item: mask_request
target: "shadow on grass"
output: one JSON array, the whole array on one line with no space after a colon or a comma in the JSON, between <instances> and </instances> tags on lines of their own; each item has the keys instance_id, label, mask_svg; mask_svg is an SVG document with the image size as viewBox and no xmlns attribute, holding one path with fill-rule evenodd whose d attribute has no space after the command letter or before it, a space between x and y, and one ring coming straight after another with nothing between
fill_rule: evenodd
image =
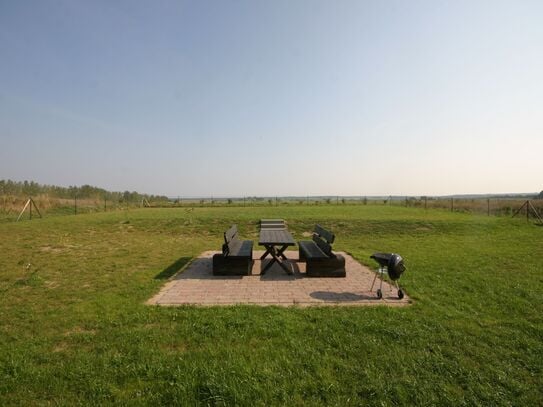
<instances>
[{"instance_id":1,"label":"shadow on grass","mask_svg":"<svg viewBox=\"0 0 543 407\"><path fill-rule=\"evenodd\" d=\"M159 280L165 280L171 277L184 267L192 258L190 257L182 257L177 260L171 264L155 276L154 279Z\"/></svg>"},{"instance_id":2,"label":"shadow on grass","mask_svg":"<svg viewBox=\"0 0 543 407\"><path fill-rule=\"evenodd\" d=\"M213 259L210 257L200 257L194 259L190 264L183 272L178 274L175 278L175 280L186 280L190 279L203 280L239 280L244 277L241 275L213 275L212 268L213 270Z\"/></svg>"}]
</instances>

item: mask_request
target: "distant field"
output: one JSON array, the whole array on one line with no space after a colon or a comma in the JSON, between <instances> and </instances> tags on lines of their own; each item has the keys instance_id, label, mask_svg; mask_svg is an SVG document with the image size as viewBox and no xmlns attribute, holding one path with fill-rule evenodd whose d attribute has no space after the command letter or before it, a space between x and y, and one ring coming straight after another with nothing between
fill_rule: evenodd
<instances>
[{"instance_id":1,"label":"distant field","mask_svg":"<svg viewBox=\"0 0 543 407\"><path fill-rule=\"evenodd\" d=\"M543 228L519 219L387 205L327 205L323 204L216 208L132 209L73 216L55 216L17 223L5 220L0 226L0 405L89 404L277 405L541 405L543 401ZM375 251L396 251L405 258L408 269L400 281L415 304L405 308L371 307L313 308L309 309L248 306L199 308L195 307L163 308L143 305L168 279L202 251L220 248L222 232L232 223L237 223L242 237L257 240L259 218L284 217L297 239L317 222L337 233L335 247L374 267L368 256Z\"/></svg>"}]
</instances>

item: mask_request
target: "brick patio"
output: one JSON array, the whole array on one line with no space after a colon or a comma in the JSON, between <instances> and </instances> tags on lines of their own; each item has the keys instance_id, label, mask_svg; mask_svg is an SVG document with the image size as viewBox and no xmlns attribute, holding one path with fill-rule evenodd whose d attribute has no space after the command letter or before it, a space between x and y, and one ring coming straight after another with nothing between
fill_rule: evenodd
<instances>
[{"instance_id":1,"label":"brick patio","mask_svg":"<svg viewBox=\"0 0 543 407\"><path fill-rule=\"evenodd\" d=\"M259 261L263 251L254 251L253 258L255 259L251 276L212 276L212 256L217 251L206 251L190 263L187 268L176 275L161 289L159 293L149 300L148 304L169 306L182 305L226 305L245 304L291 306L353 306L376 305L401 306L407 305L411 302L407 294L402 300L398 299L396 289L387 283L383 283L383 298L379 300L374 293L378 285L378 279L373 294L370 289L375 273L359 263L346 253L340 252L346 259L346 278L310 278L305 276L305 263L297 261L299 253L292 251L285 252L289 262L295 275L287 275L276 263L261 277L260 270L269 260Z\"/></svg>"}]
</instances>

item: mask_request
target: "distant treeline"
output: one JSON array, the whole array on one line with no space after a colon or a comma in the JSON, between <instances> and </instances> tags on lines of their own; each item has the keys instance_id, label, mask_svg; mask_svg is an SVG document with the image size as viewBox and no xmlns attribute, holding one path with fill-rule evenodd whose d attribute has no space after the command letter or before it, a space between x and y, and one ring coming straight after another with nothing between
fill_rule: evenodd
<instances>
[{"instance_id":1,"label":"distant treeline","mask_svg":"<svg viewBox=\"0 0 543 407\"><path fill-rule=\"evenodd\" d=\"M145 198L149 201L169 201L166 196L143 194L134 191L114 192L108 191L104 189L88 185L63 187L51 185L45 185L32 181L15 181L2 179L0 182L0 195L21 196L33 196L46 195L51 198L70 199L76 197L79 199L95 199L122 202L138 202Z\"/></svg>"}]
</instances>

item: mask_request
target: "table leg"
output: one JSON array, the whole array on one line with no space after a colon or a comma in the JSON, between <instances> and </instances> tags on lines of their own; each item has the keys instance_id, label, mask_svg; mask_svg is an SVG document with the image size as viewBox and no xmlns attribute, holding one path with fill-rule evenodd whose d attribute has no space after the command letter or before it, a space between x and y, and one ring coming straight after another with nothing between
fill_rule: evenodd
<instances>
[{"instance_id":1,"label":"table leg","mask_svg":"<svg viewBox=\"0 0 543 407\"><path fill-rule=\"evenodd\" d=\"M282 259L287 260L287 257L283 254L285 250L289 247L288 245L283 245L279 250L278 248L277 253Z\"/></svg>"},{"instance_id":2,"label":"table leg","mask_svg":"<svg viewBox=\"0 0 543 407\"><path fill-rule=\"evenodd\" d=\"M275 257L273 253L275 249L273 245L269 245L271 246L265 246L266 250L265 254L259 259L263 260L268 254L271 254L272 258L268 264L262 269L261 274L262 275L271 267L276 260L275 261Z\"/></svg>"},{"instance_id":3,"label":"table leg","mask_svg":"<svg viewBox=\"0 0 543 407\"><path fill-rule=\"evenodd\" d=\"M279 260L277 261L282 269L289 275L293 275L293 273L291 269L286 265L284 261L279 261Z\"/></svg>"},{"instance_id":4,"label":"table leg","mask_svg":"<svg viewBox=\"0 0 543 407\"><path fill-rule=\"evenodd\" d=\"M292 272L287 266L282 259L282 258L286 260L287 260L287 258L274 248L274 250L271 254L273 258L274 261L278 263L281 268L288 274L290 275L294 274Z\"/></svg>"},{"instance_id":5,"label":"table leg","mask_svg":"<svg viewBox=\"0 0 543 407\"><path fill-rule=\"evenodd\" d=\"M273 249L273 246L265 246L266 250L264 254L260 257L260 260L262 260L269 254L271 254L271 250Z\"/></svg>"},{"instance_id":6,"label":"table leg","mask_svg":"<svg viewBox=\"0 0 543 407\"><path fill-rule=\"evenodd\" d=\"M263 275L265 274L268 269L272 266L275 261L274 259L271 259L267 265L262 269L260 274Z\"/></svg>"},{"instance_id":7,"label":"table leg","mask_svg":"<svg viewBox=\"0 0 543 407\"><path fill-rule=\"evenodd\" d=\"M274 262L277 262L279 265L287 274L292 275L293 273L284 263L281 258L288 260L282 253L288 246L284 246L279 250L276 249L275 246L270 245L271 246L267 247L267 252L273 257L270 261L261 271L261 275L264 275L267 270L272 266Z\"/></svg>"}]
</instances>

